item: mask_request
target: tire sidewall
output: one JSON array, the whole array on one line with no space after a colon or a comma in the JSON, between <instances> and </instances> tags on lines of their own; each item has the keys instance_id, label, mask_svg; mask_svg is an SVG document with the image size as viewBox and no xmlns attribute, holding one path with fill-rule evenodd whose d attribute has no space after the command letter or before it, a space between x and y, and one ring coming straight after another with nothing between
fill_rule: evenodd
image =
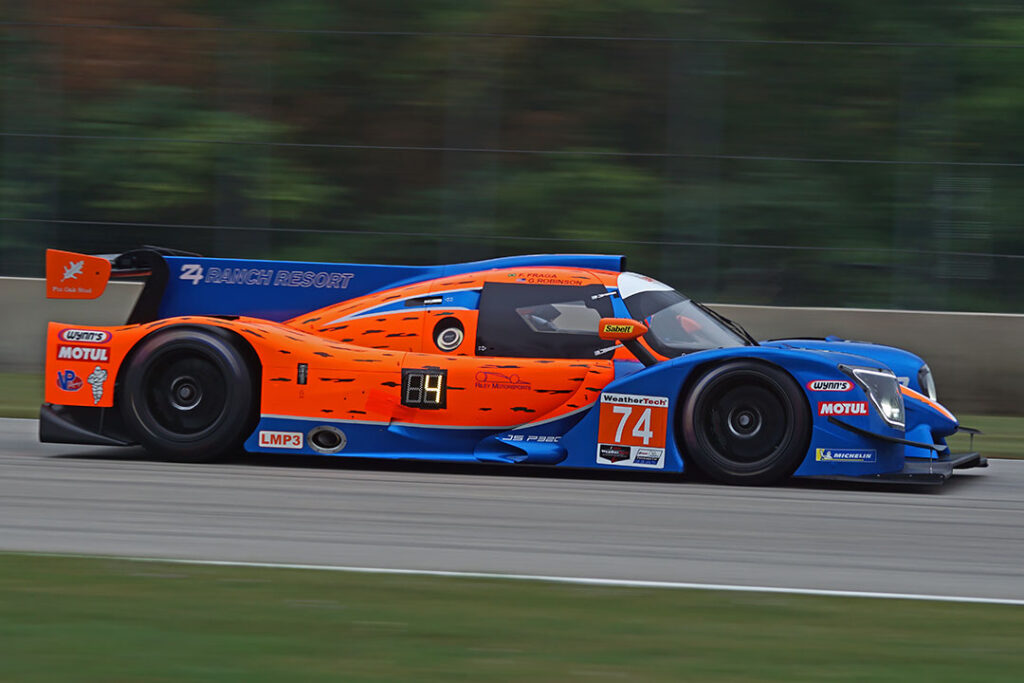
<instances>
[{"instance_id":1,"label":"tire sidewall","mask_svg":"<svg viewBox=\"0 0 1024 683\"><path fill-rule=\"evenodd\" d=\"M804 459L809 445L812 426L809 404L799 384L785 371L777 366L762 361L743 360L729 362L711 369L699 378L686 397L680 419L684 445L684 458L710 477L726 483L756 485L773 483L791 475ZM703 420L714 390L725 382L735 382L745 380L770 390L779 400L785 411L788 426L781 443L770 456L751 463L730 461L711 444L703 427L698 424L698 420Z\"/></svg>"},{"instance_id":2,"label":"tire sidewall","mask_svg":"<svg viewBox=\"0 0 1024 683\"><path fill-rule=\"evenodd\" d=\"M121 412L128 429L147 450L175 460L196 462L215 459L238 447L252 429L255 381L252 372L232 333L215 328L171 327L157 332L143 340L133 351L119 388ZM200 356L214 364L223 375L225 395L221 412L213 423L196 434L178 434L160 425L147 402L146 378L166 357L183 352Z\"/></svg>"}]
</instances>

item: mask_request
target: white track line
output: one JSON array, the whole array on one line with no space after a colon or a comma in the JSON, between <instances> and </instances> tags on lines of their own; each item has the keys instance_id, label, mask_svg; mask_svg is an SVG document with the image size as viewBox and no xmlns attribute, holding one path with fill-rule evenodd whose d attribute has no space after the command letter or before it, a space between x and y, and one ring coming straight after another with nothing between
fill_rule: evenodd
<instances>
[{"instance_id":1,"label":"white track line","mask_svg":"<svg viewBox=\"0 0 1024 683\"><path fill-rule=\"evenodd\" d=\"M17 553L36 556L118 560L145 563L161 563L187 565L328 571L353 573L483 579L495 579L615 587L708 590L721 591L805 595L835 597L893 599L1024 606L1024 599L1019 599L881 592L759 586L620 579L614 579L439 570L427 570L261 562L156 558L50 553Z\"/></svg>"}]
</instances>

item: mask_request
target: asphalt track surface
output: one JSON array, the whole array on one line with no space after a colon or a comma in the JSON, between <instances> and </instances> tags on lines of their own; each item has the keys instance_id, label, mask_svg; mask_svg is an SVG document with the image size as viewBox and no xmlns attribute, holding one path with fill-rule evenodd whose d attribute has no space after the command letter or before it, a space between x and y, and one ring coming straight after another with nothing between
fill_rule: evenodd
<instances>
[{"instance_id":1,"label":"asphalt track surface","mask_svg":"<svg viewBox=\"0 0 1024 683\"><path fill-rule=\"evenodd\" d=\"M916 489L806 482L775 488L741 488L650 476L577 474L486 466L443 466L318 458L243 456L222 464L185 465L152 460L139 450L38 444L35 420L0 420L0 550L509 573L798 588L1024 599L1024 461L996 460L986 469L964 471L943 487Z\"/></svg>"}]
</instances>

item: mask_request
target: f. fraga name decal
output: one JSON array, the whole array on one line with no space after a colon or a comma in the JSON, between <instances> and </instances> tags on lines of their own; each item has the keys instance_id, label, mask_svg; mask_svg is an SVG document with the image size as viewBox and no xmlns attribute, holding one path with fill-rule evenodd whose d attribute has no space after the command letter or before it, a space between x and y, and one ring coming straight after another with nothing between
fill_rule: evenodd
<instances>
[{"instance_id":1,"label":"f. fraga name decal","mask_svg":"<svg viewBox=\"0 0 1024 683\"><path fill-rule=\"evenodd\" d=\"M224 267L210 266L204 267L201 263L182 264L178 279L189 281L194 285L198 284L289 287L325 289L346 289L355 274L323 271L245 267Z\"/></svg>"}]
</instances>

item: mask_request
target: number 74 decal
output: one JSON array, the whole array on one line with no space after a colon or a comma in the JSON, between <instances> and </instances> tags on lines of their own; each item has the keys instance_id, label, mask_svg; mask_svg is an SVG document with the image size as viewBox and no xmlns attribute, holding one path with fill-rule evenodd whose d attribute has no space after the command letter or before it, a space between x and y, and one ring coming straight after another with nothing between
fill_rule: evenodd
<instances>
[{"instance_id":1,"label":"number 74 decal","mask_svg":"<svg viewBox=\"0 0 1024 683\"><path fill-rule=\"evenodd\" d=\"M597 457L598 464L663 469L664 463L669 401L667 397L602 393L600 406Z\"/></svg>"},{"instance_id":2,"label":"number 74 decal","mask_svg":"<svg viewBox=\"0 0 1024 683\"><path fill-rule=\"evenodd\" d=\"M642 439L644 446L649 445L654 435L650 428L651 424L651 408L638 409L638 411L642 410L631 432L631 436ZM615 443L622 443L622 433L633 413L633 406L629 406L613 405L612 412L621 416L616 431L614 439Z\"/></svg>"}]
</instances>

